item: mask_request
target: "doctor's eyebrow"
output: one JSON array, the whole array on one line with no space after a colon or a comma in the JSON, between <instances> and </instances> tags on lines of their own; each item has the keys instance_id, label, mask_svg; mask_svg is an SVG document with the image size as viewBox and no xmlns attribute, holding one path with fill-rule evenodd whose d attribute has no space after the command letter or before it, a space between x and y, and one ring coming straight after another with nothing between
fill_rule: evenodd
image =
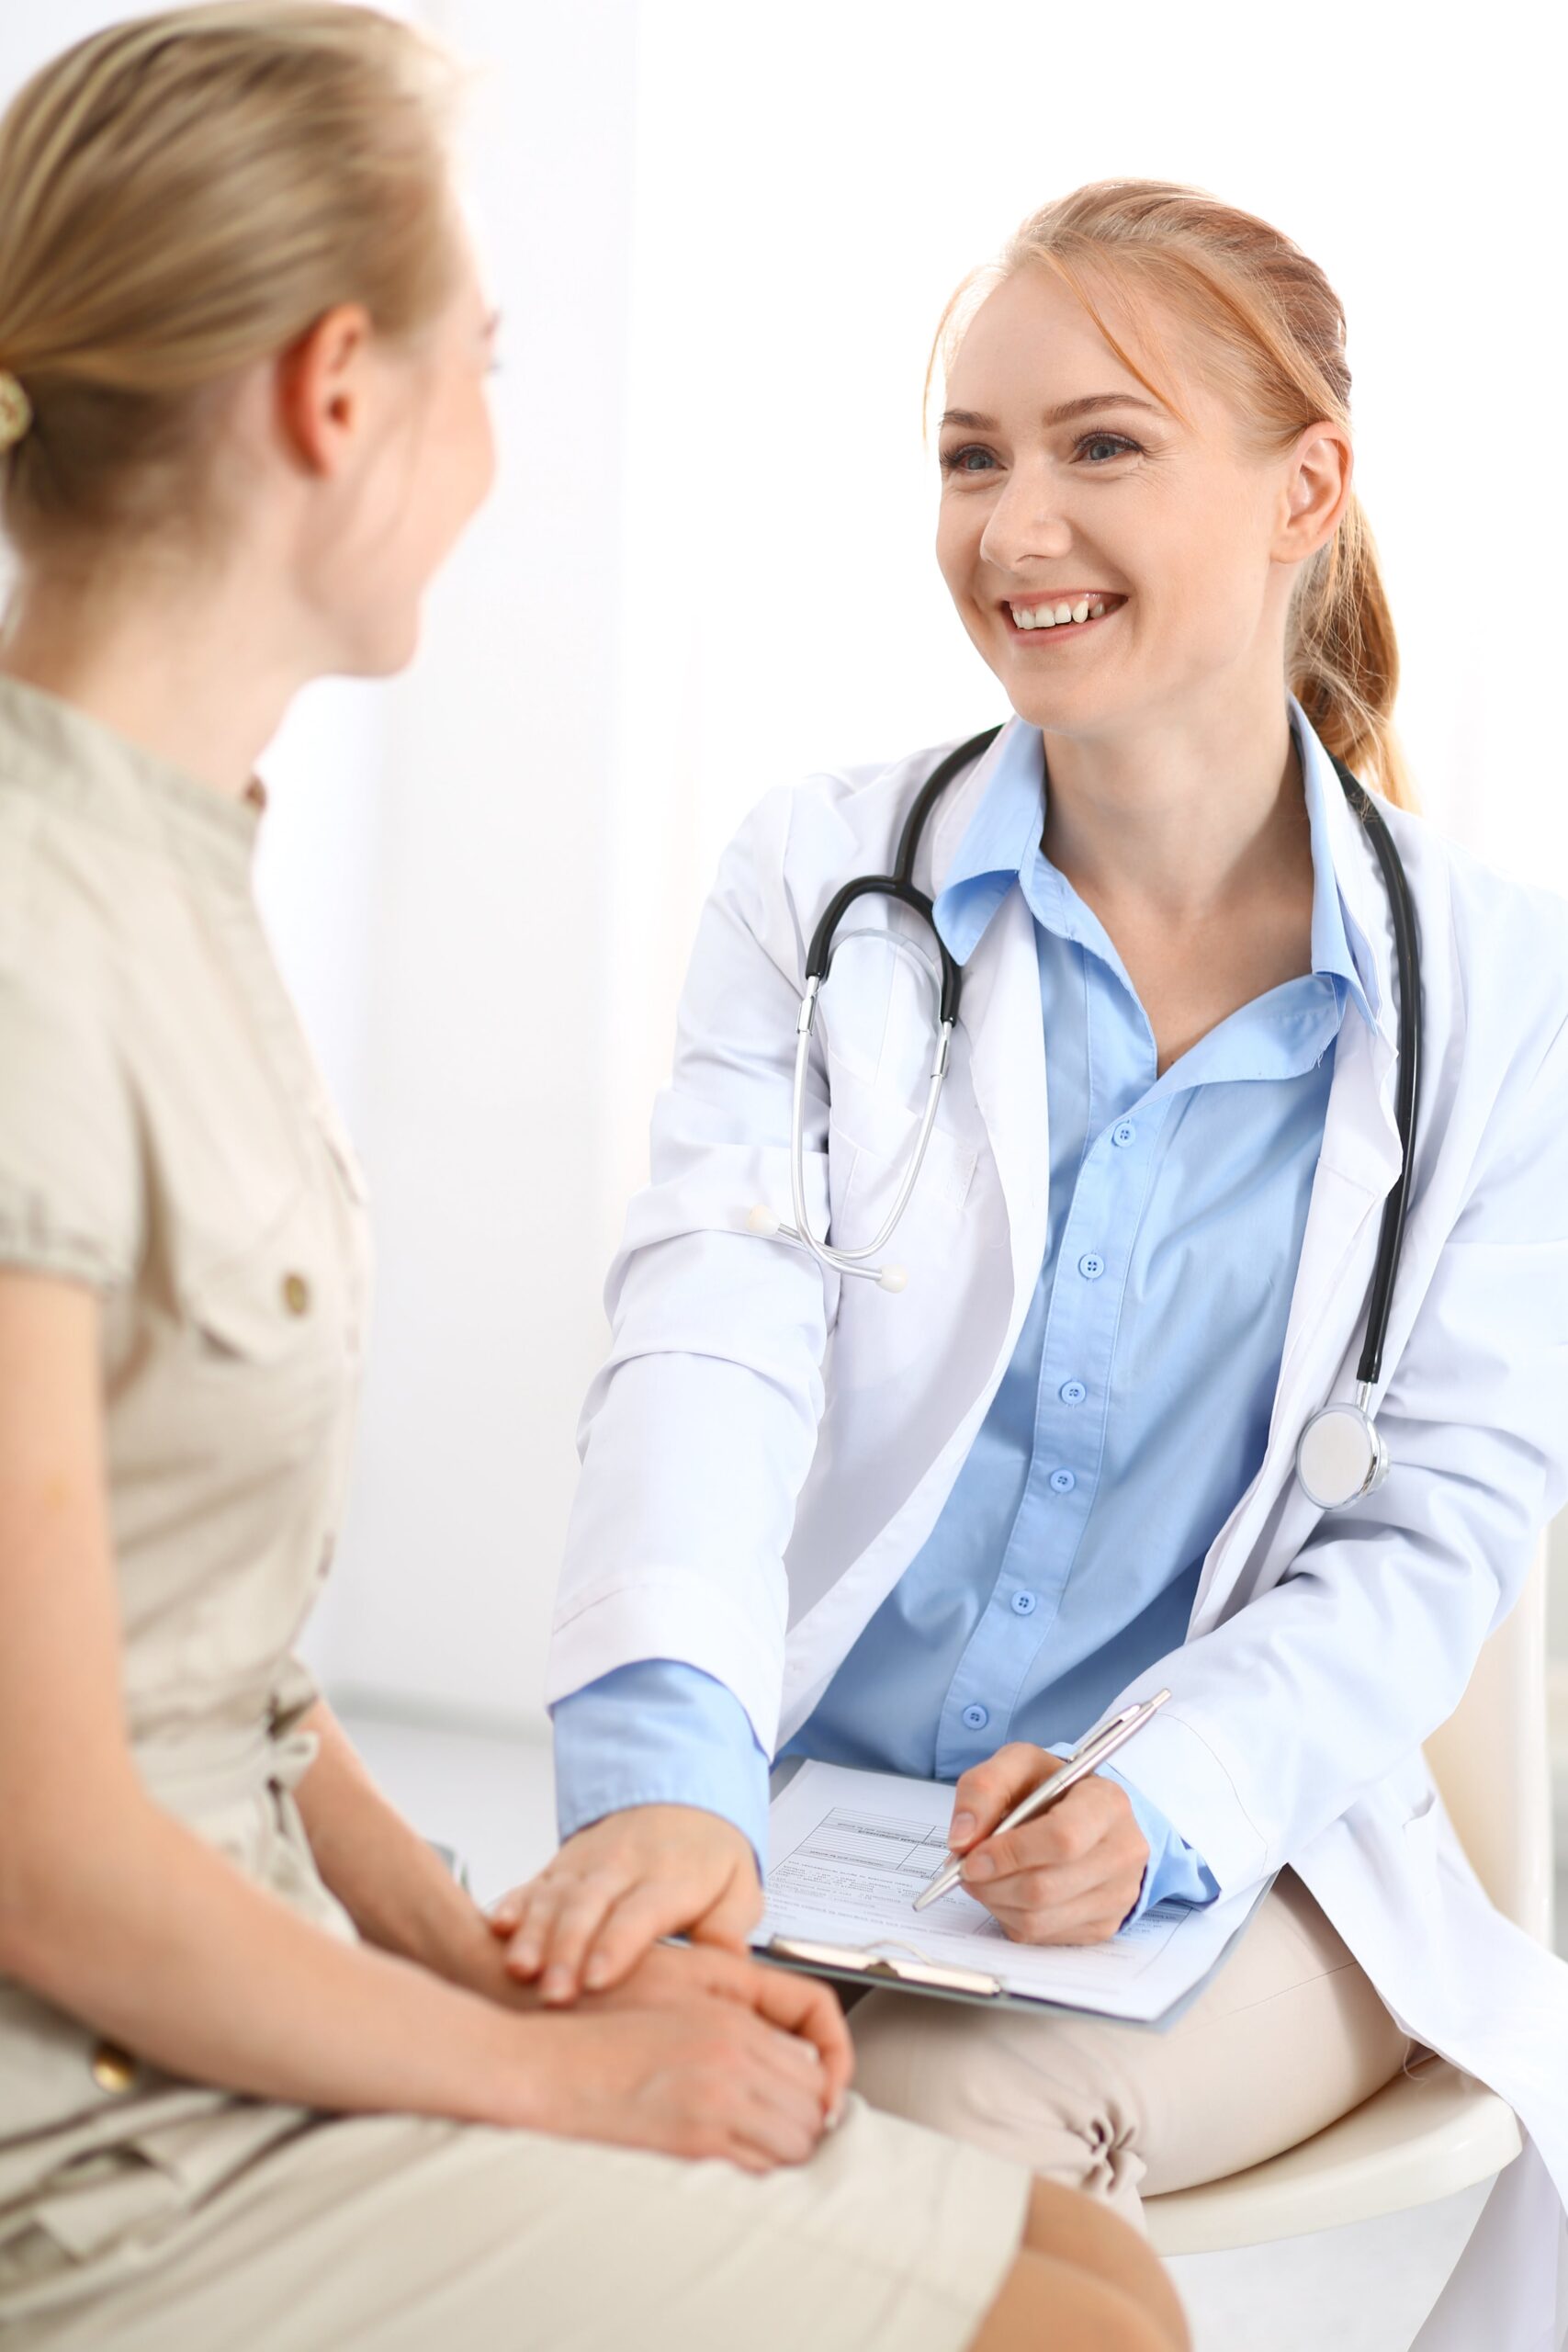
<instances>
[{"instance_id":1,"label":"doctor's eyebrow","mask_svg":"<svg viewBox=\"0 0 1568 2352\"><path fill-rule=\"evenodd\" d=\"M1156 403L1130 393L1119 392L1084 395L1043 412L1043 422L1049 427L1106 407L1134 407L1158 415L1167 413ZM954 409L944 412L940 421L942 426L955 425L969 429L990 430L996 427L996 419L977 413Z\"/></svg>"}]
</instances>

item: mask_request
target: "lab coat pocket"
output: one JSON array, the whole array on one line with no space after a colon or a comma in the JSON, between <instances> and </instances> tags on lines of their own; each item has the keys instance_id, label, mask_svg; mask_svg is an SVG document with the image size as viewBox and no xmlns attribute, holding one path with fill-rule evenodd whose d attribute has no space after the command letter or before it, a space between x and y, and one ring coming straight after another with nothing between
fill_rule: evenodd
<instances>
[{"instance_id":1,"label":"lab coat pocket","mask_svg":"<svg viewBox=\"0 0 1568 2352\"><path fill-rule=\"evenodd\" d=\"M840 1066L832 1067L829 1127L830 1171L841 1164L844 1178L832 1177L833 1239L841 1247L859 1247L877 1231L891 1208L914 1156L923 1113ZM977 1161L977 1150L942 1124L939 1110L907 1214L912 1225L930 1216L953 1216L962 1209Z\"/></svg>"}]
</instances>

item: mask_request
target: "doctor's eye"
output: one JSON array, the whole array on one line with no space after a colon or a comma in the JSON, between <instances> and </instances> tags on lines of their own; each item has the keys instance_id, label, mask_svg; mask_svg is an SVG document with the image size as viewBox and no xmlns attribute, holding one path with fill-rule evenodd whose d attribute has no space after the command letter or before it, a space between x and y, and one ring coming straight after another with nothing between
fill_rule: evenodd
<instances>
[{"instance_id":1,"label":"doctor's eye","mask_svg":"<svg viewBox=\"0 0 1568 2352\"><path fill-rule=\"evenodd\" d=\"M950 475L976 475L994 468L996 461L993 453L978 445L965 445L960 447L944 450L940 455L940 464L942 471ZM979 464L972 464L970 460L978 460Z\"/></svg>"},{"instance_id":2,"label":"doctor's eye","mask_svg":"<svg viewBox=\"0 0 1568 2352\"><path fill-rule=\"evenodd\" d=\"M1127 436L1101 432L1082 435L1076 446L1078 450L1099 447L1110 447L1112 458L1129 453L1141 453L1142 446ZM1100 469L1100 465L1092 464L1089 469Z\"/></svg>"}]
</instances>

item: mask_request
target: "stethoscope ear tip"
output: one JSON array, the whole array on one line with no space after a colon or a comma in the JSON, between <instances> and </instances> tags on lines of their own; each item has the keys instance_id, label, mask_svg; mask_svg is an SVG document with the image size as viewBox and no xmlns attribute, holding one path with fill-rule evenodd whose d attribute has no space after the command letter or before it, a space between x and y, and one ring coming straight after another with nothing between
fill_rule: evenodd
<instances>
[{"instance_id":1,"label":"stethoscope ear tip","mask_svg":"<svg viewBox=\"0 0 1568 2352\"><path fill-rule=\"evenodd\" d=\"M907 1269L897 1265L888 1265L880 1272L876 1278L878 1287L885 1292L897 1295L905 1292L908 1283Z\"/></svg>"},{"instance_id":2,"label":"stethoscope ear tip","mask_svg":"<svg viewBox=\"0 0 1568 2352\"><path fill-rule=\"evenodd\" d=\"M749 1211L746 1220L746 1228L749 1233L759 1238L774 1238L781 1232L782 1221L775 1212L763 1204L756 1204Z\"/></svg>"}]
</instances>

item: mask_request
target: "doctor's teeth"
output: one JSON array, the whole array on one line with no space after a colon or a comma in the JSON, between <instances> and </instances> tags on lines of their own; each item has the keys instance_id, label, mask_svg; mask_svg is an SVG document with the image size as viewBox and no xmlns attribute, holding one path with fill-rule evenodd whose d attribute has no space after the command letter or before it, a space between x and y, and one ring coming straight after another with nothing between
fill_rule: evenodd
<instances>
[{"instance_id":1,"label":"doctor's teeth","mask_svg":"<svg viewBox=\"0 0 1568 2352\"><path fill-rule=\"evenodd\" d=\"M1072 603L1063 600L1054 605L1043 604L1036 607L1010 606L1016 626L1022 629L1046 628L1070 623L1080 623L1090 617L1102 617L1107 608L1104 601L1081 598Z\"/></svg>"}]
</instances>

